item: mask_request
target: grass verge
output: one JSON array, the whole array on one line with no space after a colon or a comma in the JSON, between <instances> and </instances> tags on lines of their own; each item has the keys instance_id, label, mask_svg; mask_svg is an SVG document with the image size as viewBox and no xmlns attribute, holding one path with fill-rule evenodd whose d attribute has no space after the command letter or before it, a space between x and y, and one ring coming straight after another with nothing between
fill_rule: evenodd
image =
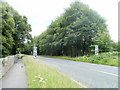
<instances>
[{"instance_id":1,"label":"grass verge","mask_svg":"<svg viewBox=\"0 0 120 90\"><path fill-rule=\"evenodd\" d=\"M33 57L31 56L24 56L23 58L23 62L25 66L26 73L28 78L28 87L31 88L81 88L81 86L79 86L76 82L72 81L69 77L63 74L62 74L55 69L51 67L50 67L42 62L37 60L38 59L33 59Z\"/></svg>"},{"instance_id":2,"label":"grass verge","mask_svg":"<svg viewBox=\"0 0 120 90\"><path fill-rule=\"evenodd\" d=\"M52 58L64 59L69 60L78 61L91 63L100 64L113 66L117 66L118 67L119 66L120 68L120 64L119 64L118 63L118 52L108 52L106 53L101 53L98 55L85 56L77 57L73 58L65 56L52 56L40 55L40 56ZM120 63L120 60L119 62Z\"/></svg>"}]
</instances>

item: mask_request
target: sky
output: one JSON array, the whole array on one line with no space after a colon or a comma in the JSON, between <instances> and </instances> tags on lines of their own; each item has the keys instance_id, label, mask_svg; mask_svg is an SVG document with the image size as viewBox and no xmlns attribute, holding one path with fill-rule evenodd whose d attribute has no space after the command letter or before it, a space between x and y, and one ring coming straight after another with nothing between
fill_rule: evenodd
<instances>
[{"instance_id":1,"label":"sky","mask_svg":"<svg viewBox=\"0 0 120 90\"><path fill-rule=\"evenodd\" d=\"M74 0L3 0L5 1L16 10L17 10L20 15L24 15L28 18L28 22L31 26L32 30L31 35L32 33L32 37L39 35L46 30L49 25L50 25L51 21L54 21L55 18L59 16L63 13L65 8L69 7L70 3L76 1ZM96 11L103 17L106 19L106 24L108 25L108 29L112 40L116 42L118 41L118 1L120 1L120 0L79 0L82 2L85 4L86 4L92 9Z\"/></svg>"}]
</instances>

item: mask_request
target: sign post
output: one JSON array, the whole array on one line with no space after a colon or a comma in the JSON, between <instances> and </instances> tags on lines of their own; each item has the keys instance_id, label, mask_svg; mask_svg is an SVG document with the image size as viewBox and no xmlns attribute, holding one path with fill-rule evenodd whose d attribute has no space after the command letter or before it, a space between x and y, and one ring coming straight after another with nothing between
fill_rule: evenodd
<instances>
[{"instance_id":1,"label":"sign post","mask_svg":"<svg viewBox=\"0 0 120 90\"><path fill-rule=\"evenodd\" d=\"M98 55L99 53L98 49L98 45L95 45L95 55Z\"/></svg>"},{"instance_id":2,"label":"sign post","mask_svg":"<svg viewBox=\"0 0 120 90\"><path fill-rule=\"evenodd\" d=\"M33 55L35 59L37 56L37 48L34 44L33 51Z\"/></svg>"}]
</instances>

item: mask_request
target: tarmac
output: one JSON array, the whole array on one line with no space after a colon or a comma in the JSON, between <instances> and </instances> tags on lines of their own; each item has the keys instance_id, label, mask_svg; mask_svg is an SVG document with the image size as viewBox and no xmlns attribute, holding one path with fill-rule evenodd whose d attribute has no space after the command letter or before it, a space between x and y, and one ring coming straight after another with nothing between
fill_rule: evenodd
<instances>
[{"instance_id":1,"label":"tarmac","mask_svg":"<svg viewBox=\"0 0 120 90\"><path fill-rule=\"evenodd\" d=\"M10 69L3 77L0 81L0 89L3 88L27 88L28 87L27 82L27 76L26 76L24 64L23 64L21 59L19 59L17 63L12 66L12 68L10 68Z\"/></svg>"}]
</instances>

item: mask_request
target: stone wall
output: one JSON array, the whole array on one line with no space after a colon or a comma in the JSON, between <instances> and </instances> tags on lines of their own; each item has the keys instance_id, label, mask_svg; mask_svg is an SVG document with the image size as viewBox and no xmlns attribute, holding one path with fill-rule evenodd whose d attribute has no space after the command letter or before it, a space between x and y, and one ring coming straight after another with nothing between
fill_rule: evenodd
<instances>
[{"instance_id":1,"label":"stone wall","mask_svg":"<svg viewBox=\"0 0 120 90\"><path fill-rule=\"evenodd\" d=\"M13 66L16 61L17 63L18 58L17 55L13 55L15 56L11 56L4 58L0 58L0 77L1 79L4 74L5 76L6 71L7 73L9 69Z\"/></svg>"}]
</instances>

